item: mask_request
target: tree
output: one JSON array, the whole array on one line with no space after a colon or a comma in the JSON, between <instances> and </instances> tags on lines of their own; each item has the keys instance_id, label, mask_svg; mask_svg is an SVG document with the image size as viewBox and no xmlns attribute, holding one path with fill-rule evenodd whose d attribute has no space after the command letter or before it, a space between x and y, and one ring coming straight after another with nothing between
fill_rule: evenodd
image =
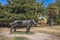
<instances>
[{"instance_id":1,"label":"tree","mask_svg":"<svg viewBox=\"0 0 60 40\"><path fill-rule=\"evenodd\" d=\"M41 13L42 15L43 10L44 12L43 2L39 3L36 2L36 0L21 0L23 1L19 0L11 0L13 1L9 0L11 1L7 0L8 4L9 5L2 6L2 4L0 4L0 22L3 21L7 22L11 22L15 20L29 20L34 19L38 20L38 16L39 18Z\"/></svg>"},{"instance_id":2,"label":"tree","mask_svg":"<svg viewBox=\"0 0 60 40\"><path fill-rule=\"evenodd\" d=\"M56 0L57 3L60 8L60 0Z\"/></svg>"},{"instance_id":3,"label":"tree","mask_svg":"<svg viewBox=\"0 0 60 40\"><path fill-rule=\"evenodd\" d=\"M26 18L23 17L22 19L34 19L32 18L37 19L36 17L40 14L41 14L41 12L44 8L43 7L43 2L41 3L37 3L36 0L21 0L23 1L19 0L11 0L13 1L8 1L9 3L9 5L7 5L8 10L10 10L10 13L13 14L19 14L23 15L24 14ZM29 15L31 16L28 16ZM34 18L34 16L35 16L35 17Z\"/></svg>"},{"instance_id":4,"label":"tree","mask_svg":"<svg viewBox=\"0 0 60 40\"><path fill-rule=\"evenodd\" d=\"M59 8L59 14L57 16L57 22L60 26L60 0L56 0L56 2Z\"/></svg>"},{"instance_id":5,"label":"tree","mask_svg":"<svg viewBox=\"0 0 60 40\"><path fill-rule=\"evenodd\" d=\"M48 16L48 20L50 21L50 25L53 25L54 22L54 25L57 21L57 17L59 8L56 3L52 3L54 4L50 4L48 8L48 13L49 11Z\"/></svg>"}]
</instances>

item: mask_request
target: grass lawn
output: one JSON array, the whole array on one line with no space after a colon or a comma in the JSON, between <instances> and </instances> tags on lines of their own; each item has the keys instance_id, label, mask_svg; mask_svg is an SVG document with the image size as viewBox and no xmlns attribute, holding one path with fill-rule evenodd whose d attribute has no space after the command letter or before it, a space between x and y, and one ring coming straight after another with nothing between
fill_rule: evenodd
<instances>
[{"instance_id":1,"label":"grass lawn","mask_svg":"<svg viewBox=\"0 0 60 40\"><path fill-rule=\"evenodd\" d=\"M28 38L22 37L8 37L0 36L0 40L30 40Z\"/></svg>"},{"instance_id":2,"label":"grass lawn","mask_svg":"<svg viewBox=\"0 0 60 40\"><path fill-rule=\"evenodd\" d=\"M38 31L36 32L41 32L50 34L60 37L60 26L52 26L50 27L41 27L37 28Z\"/></svg>"},{"instance_id":3,"label":"grass lawn","mask_svg":"<svg viewBox=\"0 0 60 40\"><path fill-rule=\"evenodd\" d=\"M18 31L11 33L14 34L35 34L32 32L27 32L27 33L23 31Z\"/></svg>"},{"instance_id":4,"label":"grass lawn","mask_svg":"<svg viewBox=\"0 0 60 40\"><path fill-rule=\"evenodd\" d=\"M41 32L50 34L55 35L59 37L60 37L60 26L48 26L40 27L42 26L38 27L33 27L31 28L31 32L27 33L24 31L26 31L25 28L21 29L17 29L17 32L13 32L13 34L34 34L36 32ZM10 28L3 28L3 31L0 27L1 31L5 32L6 31L10 31Z\"/></svg>"},{"instance_id":5,"label":"grass lawn","mask_svg":"<svg viewBox=\"0 0 60 40\"><path fill-rule=\"evenodd\" d=\"M30 40L28 38L22 37L15 37L14 40Z\"/></svg>"}]
</instances>

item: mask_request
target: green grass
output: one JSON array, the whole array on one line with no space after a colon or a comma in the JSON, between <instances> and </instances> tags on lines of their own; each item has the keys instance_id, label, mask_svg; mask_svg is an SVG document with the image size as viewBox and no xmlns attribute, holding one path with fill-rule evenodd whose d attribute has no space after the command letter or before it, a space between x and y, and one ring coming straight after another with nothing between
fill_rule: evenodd
<instances>
[{"instance_id":1,"label":"green grass","mask_svg":"<svg viewBox=\"0 0 60 40\"><path fill-rule=\"evenodd\" d=\"M0 36L0 40L30 40L28 38L22 37L8 37Z\"/></svg>"},{"instance_id":2,"label":"green grass","mask_svg":"<svg viewBox=\"0 0 60 40\"><path fill-rule=\"evenodd\" d=\"M35 34L32 32L28 32L20 31L22 32L16 31L18 32L14 32L11 34Z\"/></svg>"},{"instance_id":3,"label":"green grass","mask_svg":"<svg viewBox=\"0 0 60 40\"><path fill-rule=\"evenodd\" d=\"M28 38L22 37L15 37L14 40L30 40Z\"/></svg>"}]
</instances>

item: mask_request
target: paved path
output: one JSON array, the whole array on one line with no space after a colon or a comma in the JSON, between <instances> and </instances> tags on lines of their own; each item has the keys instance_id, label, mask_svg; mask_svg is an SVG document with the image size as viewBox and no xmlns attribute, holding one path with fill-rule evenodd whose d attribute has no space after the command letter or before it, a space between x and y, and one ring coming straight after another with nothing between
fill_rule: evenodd
<instances>
[{"instance_id":1,"label":"paved path","mask_svg":"<svg viewBox=\"0 0 60 40\"><path fill-rule=\"evenodd\" d=\"M37 33L29 35L27 34L9 34L9 32L5 32L7 33L0 33L0 35L3 35L7 37L25 37L31 40L56 40L58 39L54 36L49 34L41 33Z\"/></svg>"}]
</instances>

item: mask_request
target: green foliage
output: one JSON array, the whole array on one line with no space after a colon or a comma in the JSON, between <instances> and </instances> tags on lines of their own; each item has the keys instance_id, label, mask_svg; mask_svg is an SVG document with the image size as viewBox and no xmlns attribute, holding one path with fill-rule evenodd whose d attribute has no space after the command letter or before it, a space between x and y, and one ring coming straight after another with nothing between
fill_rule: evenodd
<instances>
[{"instance_id":1,"label":"green foliage","mask_svg":"<svg viewBox=\"0 0 60 40\"><path fill-rule=\"evenodd\" d=\"M53 3L49 5L47 9L48 9L48 20L50 20L51 25L53 22L58 23L60 19L59 19L58 15L59 17L59 5L58 7L57 3ZM52 19L52 23L51 21Z\"/></svg>"},{"instance_id":2,"label":"green foliage","mask_svg":"<svg viewBox=\"0 0 60 40\"><path fill-rule=\"evenodd\" d=\"M56 22L60 25L60 13L58 14L56 20L57 18Z\"/></svg>"},{"instance_id":3,"label":"green foliage","mask_svg":"<svg viewBox=\"0 0 60 40\"><path fill-rule=\"evenodd\" d=\"M60 0L56 0L57 3L60 8Z\"/></svg>"},{"instance_id":4,"label":"green foliage","mask_svg":"<svg viewBox=\"0 0 60 40\"><path fill-rule=\"evenodd\" d=\"M12 21L17 19L20 20L26 20L33 19L37 19L37 15L39 18L39 16L42 12L44 10L43 3L44 2L38 3L35 1L37 0L8 0L10 1L7 0L7 1L9 4L5 6L2 6L0 3L0 12L1 10L0 15L0 21L3 20L8 21Z\"/></svg>"}]
</instances>

